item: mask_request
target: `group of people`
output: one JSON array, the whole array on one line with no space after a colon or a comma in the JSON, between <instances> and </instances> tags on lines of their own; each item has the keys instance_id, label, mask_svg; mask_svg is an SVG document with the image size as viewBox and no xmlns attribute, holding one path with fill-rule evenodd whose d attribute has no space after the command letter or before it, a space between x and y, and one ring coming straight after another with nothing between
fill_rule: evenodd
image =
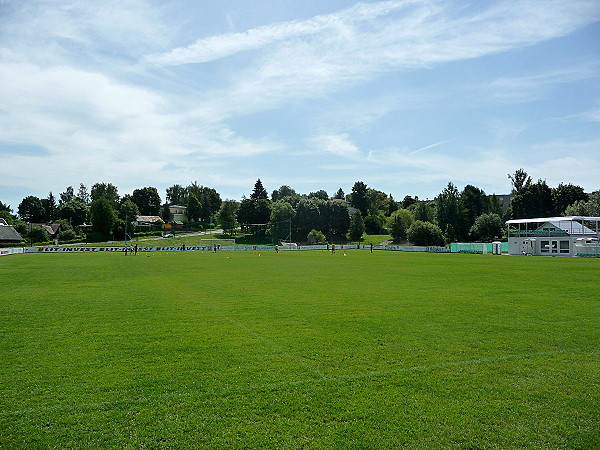
<instances>
[{"instance_id":1,"label":"group of people","mask_svg":"<svg viewBox=\"0 0 600 450\"><path fill-rule=\"evenodd\" d=\"M137 255L138 251L138 244L134 244L136 245L134 247L126 246L125 249L125 256L127 256L129 251L129 254L134 253L132 254Z\"/></svg>"}]
</instances>

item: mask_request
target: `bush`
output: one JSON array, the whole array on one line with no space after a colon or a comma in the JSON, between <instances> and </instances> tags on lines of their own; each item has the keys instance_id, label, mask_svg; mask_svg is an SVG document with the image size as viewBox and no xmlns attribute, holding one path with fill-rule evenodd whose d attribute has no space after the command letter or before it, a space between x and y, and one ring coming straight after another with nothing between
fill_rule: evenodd
<instances>
[{"instance_id":1,"label":"bush","mask_svg":"<svg viewBox=\"0 0 600 450\"><path fill-rule=\"evenodd\" d=\"M36 243L46 242L50 240L50 236L47 231L43 228L39 227L33 227L28 234L28 237L31 242Z\"/></svg>"},{"instance_id":2,"label":"bush","mask_svg":"<svg viewBox=\"0 0 600 450\"><path fill-rule=\"evenodd\" d=\"M317 244L324 243L327 241L325 235L320 231L314 229L309 232L307 239L308 244L312 245Z\"/></svg>"},{"instance_id":3,"label":"bush","mask_svg":"<svg viewBox=\"0 0 600 450\"><path fill-rule=\"evenodd\" d=\"M503 222L500 216L496 214L490 213L480 215L475 221L474 225L470 228L470 234L473 239L484 242L489 241L493 241L494 239L502 237L503 231Z\"/></svg>"},{"instance_id":4,"label":"bush","mask_svg":"<svg viewBox=\"0 0 600 450\"><path fill-rule=\"evenodd\" d=\"M441 229L437 226L429 222L424 222L417 219L410 227L407 233L408 240L414 245L421 246L445 246L445 241Z\"/></svg>"},{"instance_id":5,"label":"bush","mask_svg":"<svg viewBox=\"0 0 600 450\"><path fill-rule=\"evenodd\" d=\"M68 230L61 231L58 235L58 240L61 242L70 241L76 239L76 233L71 229L66 229Z\"/></svg>"},{"instance_id":6,"label":"bush","mask_svg":"<svg viewBox=\"0 0 600 450\"><path fill-rule=\"evenodd\" d=\"M382 229L385 225L385 217L381 214L369 214L364 220L365 230L367 234L381 234Z\"/></svg>"}]
</instances>

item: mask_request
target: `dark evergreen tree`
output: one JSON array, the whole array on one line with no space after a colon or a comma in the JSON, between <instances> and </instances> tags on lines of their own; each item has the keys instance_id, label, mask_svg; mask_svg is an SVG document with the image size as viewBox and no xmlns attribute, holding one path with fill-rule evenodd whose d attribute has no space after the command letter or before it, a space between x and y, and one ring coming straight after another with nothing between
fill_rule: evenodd
<instances>
[{"instance_id":1,"label":"dark evergreen tree","mask_svg":"<svg viewBox=\"0 0 600 450\"><path fill-rule=\"evenodd\" d=\"M73 186L68 186L64 192L60 194L59 205L66 203L74 198L75 198Z\"/></svg>"},{"instance_id":2,"label":"dark evergreen tree","mask_svg":"<svg viewBox=\"0 0 600 450\"><path fill-rule=\"evenodd\" d=\"M259 199L263 199L267 200L268 198L268 194L262 183L260 179L258 179L255 184L254 189L250 197L252 199L258 200Z\"/></svg>"},{"instance_id":3,"label":"dark evergreen tree","mask_svg":"<svg viewBox=\"0 0 600 450\"><path fill-rule=\"evenodd\" d=\"M334 197L335 199L339 199L344 200L345 198L345 194L342 188L340 187L336 193Z\"/></svg>"},{"instance_id":4,"label":"dark evergreen tree","mask_svg":"<svg viewBox=\"0 0 600 450\"><path fill-rule=\"evenodd\" d=\"M466 228L466 215L460 199L460 195L453 183L449 182L446 188L437 196L435 201L436 209L436 216L438 225L448 239L453 240L457 239L462 240L468 235L468 228Z\"/></svg>"},{"instance_id":5,"label":"dark evergreen tree","mask_svg":"<svg viewBox=\"0 0 600 450\"><path fill-rule=\"evenodd\" d=\"M351 205L360 210L362 215L366 216L368 212L369 203L368 196L368 188L366 184L361 181L358 181L354 183L351 193Z\"/></svg>"},{"instance_id":6,"label":"dark evergreen tree","mask_svg":"<svg viewBox=\"0 0 600 450\"><path fill-rule=\"evenodd\" d=\"M358 209L352 214L351 218L349 230L349 238L353 241L357 241L361 239L364 233L365 229L364 220L360 211Z\"/></svg>"},{"instance_id":7,"label":"dark evergreen tree","mask_svg":"<svg viewBox=\"0 0 600 450\"><path fill-rule=\"evenodd\" d=\"M78 191L77 198L81 199L86 205L89 205L91 198L86 186L82 183L80 183L79 189Z\"/></svg>"}]
</instances>

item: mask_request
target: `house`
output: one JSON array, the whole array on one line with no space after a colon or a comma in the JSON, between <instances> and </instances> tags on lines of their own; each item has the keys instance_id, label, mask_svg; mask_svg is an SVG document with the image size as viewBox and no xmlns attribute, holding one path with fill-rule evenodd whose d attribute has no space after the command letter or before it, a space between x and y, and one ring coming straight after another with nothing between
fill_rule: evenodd
<instances>
[{"instance_id":1,"label":"house","mask_svg":"<svg viewBox=\"0 0 600 450\"><path fill-rule=\"evenodd\" d=\"M137 225L148 226L156 225L157 223L162 225L162 218L159 216L150 216L138 215L136 219Z\"/></svg>"},{"instance_id":2,"label":"house","mask_svg":"<svg viewBox=\"0 0 600 450\"><path fill-rule=\"evenodd\" d=\"M23 240L19 233L2 218L0 218L0 242L9 243L13 243L20 242Z\"/></svg>"},{"instance_id":3,"label":"house","mask_svg":"<svg viewBox=\"0 0 600 450\"><path fill-rule=\"evenodd\" d=\"M600 217L593 217L573 216L569 217L535 218L531 219L516 219L507 221L509 254L514 255L559 256L600 256Z\"/></svg>"},{"instance_id":4,"label":"house","mask_svg":"<svg viewBox=\"0 0 600 450\"><path fill-rule=\"evenodd\" d=\"M42 228L47 232L50 237L51 240L54 240L58 238L58 235L60 231L61 225L58 223L30 223L28 226L29 229L34 228Z\"/></svg>"},{"instance_id":5,"label":"house","mask_svg":"<svg viewBox=\"0 0 600 450\"><path fill-rule=\"evenodd\" d=\"M173 218L173 222L177 223L181 223L187 219L186 212L187 209L186 206L176 205L170 205L169 208L171 214Z\"/></svg>"}]
</instances>

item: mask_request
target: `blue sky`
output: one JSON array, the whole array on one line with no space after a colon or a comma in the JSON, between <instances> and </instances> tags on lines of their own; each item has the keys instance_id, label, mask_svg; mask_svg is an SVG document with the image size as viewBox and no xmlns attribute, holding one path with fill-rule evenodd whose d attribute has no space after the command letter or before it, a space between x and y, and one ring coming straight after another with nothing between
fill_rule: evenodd
<instances>
[{"instance_id":1,"label":"blue sky","mask_svg":"<svg viewBox=\"0 0 600 450\"><path fill-rule=\"evenodd\" d=\"M340 186L347 194L358 180L401 199L406 195L433 198L451 181L460 188L471 183L493 194L511 191L507 175L522 167L535 179L544 178L552 187L561 182L579 184L589 191L600 189L600 4L597 0L467 1L437 0L369 1L185 1L0 1L0 200L16 209L23 196L58 194L71 185L111 182L122 195L144 186L156 186L164 201L166 186L194 182L215 188L223 198L238 199L250 193L258 177L269 192L286 183L304 194L324 188L332 196Z\"/></svg>"}]
</instances>

